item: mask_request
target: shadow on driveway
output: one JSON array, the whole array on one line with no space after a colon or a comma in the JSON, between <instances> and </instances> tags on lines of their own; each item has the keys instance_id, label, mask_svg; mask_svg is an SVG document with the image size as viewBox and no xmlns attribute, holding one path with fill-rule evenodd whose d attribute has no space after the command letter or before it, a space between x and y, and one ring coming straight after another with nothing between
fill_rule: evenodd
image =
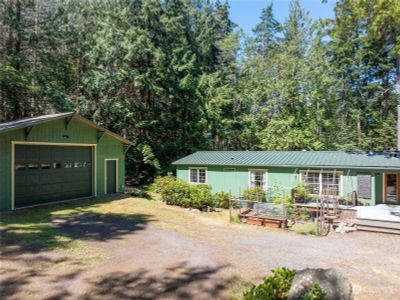
<instances>
[{"instance_id":1,"label":"shadow on driveway","mask_svg":"<svg viewBox=\"0 0 400 300\"><path fill-rule=\"evenodd\" d=\"M188 266L187 262L182 262L156 275L152 275L143 268L134 272L115 272L107 274L100 279L91 283L88 293L83 298L83 300L106 299L140 299L144 300L157 299L219 299L225 292L229 290L236 278L233 277L225 278L219 274L226 266L222 266L211 267L207 266L203 267L192 267Z\"/></svg>"},{"instance_id":2,"label":"shadow on driveway","mask_svg":"<svg viewBox=\"0 0 400 300\"><path fill-rule=\"evenodd\" d=\"M145 229L148 222L152 221L152 216L141 214L131 214L103 213L90 210L109 199L104 200L100 199L100 201L86 201L83 203L72 202L67 204L28 209L16 212L11 214L1 215L0 246L2 258L8 258L17 256L23 254L36 253L57 248L64 248L75 240L84 240L105 241L113 239L119 239L126 235L134 233Z\"/></svg>"},{"instance_id":3,"label":"shadow on driveway","mask_svg":"<svg viewBox=\"0 0 400 300\"><path fill-rule=\"evenodd\" d=\"M137 299L147 300L154 299L217 299L226 298L226 295L238 278L231 276L225 276L221 273L227 266L222 265L216 266L188 266L187 262L182 262L155 274L151 274L147 269L136 269L134 265L131 272L114 271L109 273L105 270L101 277L86 278L81 268L68 273L56 276L47 274L44 270L40 271L25 271L6 278L0 284L0 294L2 299L15 298L15 296L28 293L31 297L49 300L76 299L80 300ZM40 281L51 283L51 289L35 289L30 291L25 288ZM81 294L75 294L78 290Z\"/></svg>"}]
</instances>

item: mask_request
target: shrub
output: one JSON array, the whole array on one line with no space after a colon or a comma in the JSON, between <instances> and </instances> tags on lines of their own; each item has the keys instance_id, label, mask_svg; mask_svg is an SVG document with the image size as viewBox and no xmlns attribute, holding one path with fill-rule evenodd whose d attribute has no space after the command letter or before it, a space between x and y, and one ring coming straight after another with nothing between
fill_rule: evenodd
<instances>
[{"instance_id":1,"label":"shrub","mask_svg":"<svg viewBox=\"0 0 400 300\"><path fill-rule=\"evenodd\" d=\"M306 235L310 234L311 235L316 235L316 224L314 223L297 223L293 225L292 228L296 233Z\"/></svg>"},{"instance_id":2,"label":"shrub","mask_svg":"<svg viewBox=\"0 0 400 300\"><path fill-rule=\"evenodd\" d=\"M240 219L239 215L234 215L230 217L230 222L235 224L239 224L241 223L241 219Z\"/></svg>"},{"instance_id":3,"label":"shrub","mask_svg":"<svg viewBox=\"0 0 400 300\"><path fill-rule=\"evenodd\" d=\"M175 178L171 176L159 176L155 178L154 183L155 188L154 189L155 192L162 193L163 189L167 187L167 186L175 181Z\"/></svg>"},{"instance_id":4,"label":"shrub","mask_svg":"<svg viewBox=\"0 0 400 300\"><path fill-rule=\"evenodd\" d=\"M243 296L245 300L251 300L274 299L279 300L283 299L287 299L289 290L294 277L296 274L296 270L285 268L278 268L273 270L272 271L273 275L264 278L263 282L257 286L253 285L250 290L244 292Z\"/></svg>"},{"instance_id":5,"label":"shrub","mask_svg":"<svg viewBox=\"0 0 400 300\"><path fill-rule=\"evenodd\" d=\"M311 215L307 208L303 207L304 208L297 208L290 204L289 203L286 207L287 209L287 213L289 218L293 220L302 221L308 221L311 219Z\"/></svg>"},{"instance_id":6,"label":"shrub","mask_svg":"<svg viewBox=\"0 0 400 300\"><path fill-rule=\"evenodd\" d=\"M301 300L325 300L326 298L326 294L321 287L317 284L313 284L308 292L301 297Z\"/></svg>"},{"instance_id":7,"label":"shrub","mask_svg":"<svg viewBox=\"0 0 400 300\"><path fill-rule=\"evenodd\" d=\"M191 186L187 183L181 180L174 180L170 181L163 182L163 185L161 189L161 196L163 201L170 205L176 205L185 207L189 207L191 202Z\"/></svg>"},{"instance_id":8,"label":"shrub","mask_svg":"<svg viewBox=\"0 0 400 300\"><path fill-rule=\"evenodd\" d=\"M272 203L277 204L281 204L288 205L292 204L292 198L286 194L283 194L279 197L275 197L272 199Z\"/></svg>"},{"instance_id":9,"label":"shrub","mask_svg":"<svg viewBox=\"0 0 400 300\"><path fill-rule=\"evenodd\" d=\"M244 196L246 200L255 201L261 202L261 201L265 200L266 192L260 187L256 187L252 188L248 188L243 191L243 196Z\"/></svg>"},{"instance_id":10,"label":"shrub","mask_svg":"<svg viewBox=\"0 0 400 300\"><path fill-rule=\"evenodd\" d=\"M273 275L264 278L263 282L257 286L253 284L248 290L243 293L244 300L261 300L268 299L281 300L285 299L286 300L294 278L297 272L296 270L285 268L278 268L273 270L272 271ZM307 293L300 297L300 300L326 300L326 294L323 290L318 284L314 283L311 287Z\"/></svg>"},{"instance_id":11,"label":"shrub","mask_svg":"<svg viewBox=\"0 0 400 300\"><path fill-rule=\"evenodd\" d=\"M149 195L148 192L144 190L141 190L137 189L130 192L131 196L140 198L151 199L150 193Z\"/></svg>"},{"instance_id":12,"label":"shrub","mask_svg":"<svg viewBox=\"0 0 400 300\"><path fill-rule=\"evenodd\" d=\"M214 200L215 206L221 208L225 208L225 209L229 208L229 202L231 198L232 200L232 196L230 193L222 191L221 191L217 193L216 193L213 198Z\"/></svg>"},{"instance_id":13,"label":"shrub","mask_svg":"<svg viewBox=\"0 0 400 300\"><path fill-rule=\"evenodd\" d=\"M287 204L292 203L292 199L291 197L285 189L279 184L275 183L269 188L268 193L268 202L271 202L275 204Z\"/></svg>"},{"instance_id":14,"label":"shrub","mask_svg":"<svg viewBox=\"0 0 400 300\"><path fill-rule=\"evenodd\" d=\"M190 186L190 202L189 206L194 208L201 209L207 207L207 206L212 207L214 206L213 198L211 192L211 187L208 185L200 184L198 185L194 185Z\"/></svg>"},{"instance_id":15,"label":"shrub","mask_svg":"<svg viewBox=\"0 0 400 300\"><path fill-rule=\"evenodd\" d=\"M201 209L208 206L212 207L214 204L213 198L211 192L211 187L207 185L192 185L182 180L173 178L172 176L167 176L163 177L157 177L155 180L156 189L161 195L161 199L170 205L175 205L185 207L189 207Z\"/></svg>"}]
</instances>

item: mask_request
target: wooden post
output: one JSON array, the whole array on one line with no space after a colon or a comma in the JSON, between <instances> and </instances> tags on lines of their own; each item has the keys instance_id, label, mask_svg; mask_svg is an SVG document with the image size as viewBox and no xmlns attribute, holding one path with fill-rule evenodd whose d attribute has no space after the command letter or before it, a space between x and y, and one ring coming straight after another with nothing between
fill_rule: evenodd
<instances>
[{"instance_id":1,"label":"wooden post","mask_svg":"<svg viewBox=\"0 0 400 300\"><path fill-rule=\"evenodd\" d=\"M229 222L232 222L232 200L230 197L229 202Z\"/></svg>"}]
</instances>

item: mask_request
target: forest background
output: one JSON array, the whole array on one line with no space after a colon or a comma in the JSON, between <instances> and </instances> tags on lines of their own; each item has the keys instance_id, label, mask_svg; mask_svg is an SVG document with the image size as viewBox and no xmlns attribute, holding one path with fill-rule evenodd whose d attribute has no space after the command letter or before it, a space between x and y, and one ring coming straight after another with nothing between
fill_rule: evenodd
<instances>
[{"instance_id":1,"label":"forest background","mask_svg":"<svg viewBox=\"0 0 400 300\"><path fill-rule=\"evenodd\" d=\"M400 101L400 0L341 0L336 2L334 18L312 20L298 0L292 0L286 21L278 22L273 13L273 3L266 2L258 23L249 36L229 19L229 2L191 0L0 0L0 122L49 113L73 111L133 141L135 145L128 150L127 173L145 182L157 174L168 172L171 161L198 150L396 150L396 108Z\"/></svg>"}]
</instances>

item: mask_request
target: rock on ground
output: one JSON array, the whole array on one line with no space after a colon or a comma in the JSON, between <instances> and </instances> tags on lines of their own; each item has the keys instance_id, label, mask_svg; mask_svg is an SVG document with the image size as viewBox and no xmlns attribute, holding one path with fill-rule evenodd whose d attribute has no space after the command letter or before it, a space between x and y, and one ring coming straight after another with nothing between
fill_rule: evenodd
<instances>
[{"instance_id":1,"label":"rock on ground","mask_svg":"<svg viewBox=\"0 0 400 300\"><path fill-rule=\"evenodd\" d=\"M299 299L305 294L309 291L313 284L318 284L321 288L326 294L326 300L353 300L352 289L351 284L347 278L342 275L338 270L333 268L327 269L312 269L308 268L298 271L293 280L292 285L289 292L288 299L291 300Z\"/></svg>"}]
</instances>

